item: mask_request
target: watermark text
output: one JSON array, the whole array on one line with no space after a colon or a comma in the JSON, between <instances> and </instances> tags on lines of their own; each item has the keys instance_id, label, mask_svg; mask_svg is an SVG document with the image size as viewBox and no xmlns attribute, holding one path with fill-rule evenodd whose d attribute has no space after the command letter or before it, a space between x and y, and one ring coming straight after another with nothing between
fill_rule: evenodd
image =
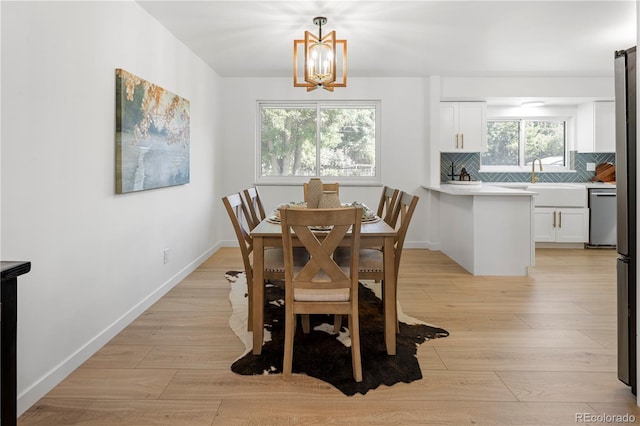
<instances>
[{"instance_id":1,"label":"watermark text","mask_svg":"<svg viewBox=\"0 0 640 426\"><path fill-rule=\"evenodd\" d=\"M635 423L636 417L632 414L627 413L625 414L608 414L604 413L600 414L588 413L584 412L582 413L575 413L575 419L576 423L585 423L583 424L598 423L602 424L605 423L614 423L618 424L623 423Z\"/></svg>"}]
</instances>

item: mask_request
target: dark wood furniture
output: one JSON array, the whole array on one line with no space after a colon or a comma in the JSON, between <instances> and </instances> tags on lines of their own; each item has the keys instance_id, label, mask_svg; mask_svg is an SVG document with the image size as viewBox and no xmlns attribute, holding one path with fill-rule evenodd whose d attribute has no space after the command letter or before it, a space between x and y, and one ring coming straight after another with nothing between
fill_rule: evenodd
<instances>
[{"instance_id":1,"label":"dark wood furniture","mask_svg":"<svg viewBox=\"0 0 640 426\"><path fill-rule=\"evenodd\" d=\"M31 268L31 263L22 261L0 261L0 270L1 285L0 290L0 424L4 426L16 425L17 417L17 376L16 367L17 353L16 349L17 331L17 277L29 272Z\"/></svg>"}]
</instances>

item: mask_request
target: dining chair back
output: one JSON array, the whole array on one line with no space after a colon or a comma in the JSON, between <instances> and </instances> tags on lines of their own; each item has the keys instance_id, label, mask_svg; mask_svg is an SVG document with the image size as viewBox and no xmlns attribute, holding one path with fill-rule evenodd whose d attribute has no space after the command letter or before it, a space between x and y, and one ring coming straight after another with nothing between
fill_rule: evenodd
<instances>
[{"instance_id":1,"label":"dining chair back","mask_svg":"<svg viewBox=\"0 0 640 426\"><path fill-rule=\"evenodd\" d=\"M252 263L253 241L249 229L251 225L248 219L249 212L239 192L222 198L223 203L231 221L237 238L243 261L247 283L248 305L248 330L251 331L253 314L252 312L253 290L253 270ZM269 248L264 250L264 276L265 280L278 279L284 279L284 263L283 250L280 248Z\"/></svg>"},{"instance_id":2,"label":"dining chair back","mask_svg":"<svg viewBox=\"0 0 640 426\"><path fill-rule=\"evenodd\" d=\"M392 220L397 225L398 220L400 221L394 243L394 274L397 287L398 285L398 273L404 244L408 228L420 197L400 191L398 197ZM380 281L384 287L384 261L383 252L379 249L369 248L359 250L359 269L358 274L360 279ZM337 262L343 266L349 264L349 257L342 249L337 256ZM397 317L396 319L396 330L398 328ZM382 293L384 298L385 293L384 290Z\"/></svg>"},{"instance_id":3,"label":"dining chair back","mask_svg":"<svg viewBox=\"0 0 640 426\"><path fill-rule=\"evenodd\" d=\"M285 208L280 212L285 263L285 341L283 363L283 379L288 380L292 375L293 349L297 315L320 314L348 315L348 325L351 341L353 375L356 382L362 381L362 367L361 363L358 306L358 266L362 207L348 207L347 208L325 209ZM333 258L332 253L345 239L349 239L348 244L351 252L350 263L347 267L340 267ZM294 265L293 234L310 255L306 263L300 266ZM326 230L316 231L320 227L326 227Z\"/></svg>"},{"instance_id":4,"label":"dining chair back","mask_svg":"<svg viewBox=\"0 0 640 426\"><path fill-rule=\"evenodd\" d=\"M249 214L247 208L242 199L240 193L236 193L222 198L223 203L232 223L239 245L242 255L244 263L245 271L250 270L250 255L253 249L253 244L252 239L247 228L251 226L251 222L249 218ZM247 275L248 280L250 277L250 271Z\"/></svg>"},{"instance_id":5,"label":"dining chair back","mask_svg":"<svg viewBox=\"0 0 640 426\"><path fill-rule=\"evenodd\" d=\"M251 229L255 228L266 216L262 201L257 188L255 186L245 189L243 192L249 215Z\"/></svg>"},{"instance_id":6,"label":"dining chair back","mask_svg":"<svg viewBox=\"0 0 640 426\"><path fill-rule=\"evenodd\" d=\"M392 220L396 226L399 219L400 223L395 241L395 268L394 270L397 283L400 261L405 240L410 223L420 197L410 194L411 193L400 192Z\"/></svg>"},{"instance_id":7,"label":"dining chair back","mask_svg":"<svg viewBox=\"0 0 640 426\"><path fill-rule=\"evenodd\" d=\"M381 218L388 224L393 227L395 227L396 223L391 221L394 215L399 193L400 190L384 186L382 192L380 200L378 205L377 216Z\"/></svg>"},{"instance_id":8,"label":"dining chair back","mask_svg":"<svg viewBox=\"0 0 640 426\"><path fill-rule=\"evenodd\" d=\"M323 183L323 191L335 191L339 198L339 183ZM303 185L303 194L304 198L303 198L305 202L308 202L308 184L306 181Z\"/></svg>"}]
</instances>

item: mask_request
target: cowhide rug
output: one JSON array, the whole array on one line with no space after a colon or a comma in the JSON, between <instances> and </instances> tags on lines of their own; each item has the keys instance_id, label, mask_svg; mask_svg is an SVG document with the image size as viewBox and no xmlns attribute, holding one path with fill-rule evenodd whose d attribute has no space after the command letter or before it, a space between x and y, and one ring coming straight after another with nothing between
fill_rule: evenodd
<instances>
[{"instance_id":1,"label":"cowhide rug","mask_svg":"<svg viewBox=\"0 0 640 426\"><path fill-rule=\"evenodd\" d=\"M416 354L418 345L429 339L445 337L449 335L448 331L427 324L403 314L399 306L400 331L397 337L397 356L387 356L384 339L384 322L382 302L380 298L380 284L361 284L359 290L361 349L363 382L354 382L351 363L350 340L346 327L348 322L345 316L339 335L333 334L333 315L311 315L311 332L305 335L300 324L296 329L293 360L293 372L312 376L331 384L348 396L358 393L363 394L382 385L390 386L400 382L408 383L423 378ZM233 309L230 325L234 332L245 343L245 353L231 365L231 371L244 375L279 374L282 370L284 339L284 282L276 282L267 285L265 297L266 302L265 311L264 342L261 356L252 354L252 333L247 331L247 286L244 272L228 271L225 276L231 283L230 299Z\"/></svg>"}]
</instances>

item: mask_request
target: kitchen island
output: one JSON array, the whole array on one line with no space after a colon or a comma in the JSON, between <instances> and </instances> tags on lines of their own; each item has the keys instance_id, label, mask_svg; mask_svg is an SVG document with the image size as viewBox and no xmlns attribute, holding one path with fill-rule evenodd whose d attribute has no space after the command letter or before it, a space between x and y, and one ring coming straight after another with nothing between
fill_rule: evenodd
<instances>
[{"instance_id":1,"label":"kitchen island","mask_svg":"<svg viewBox=\"0 0 640 426\"><path fill-rule=\"evenodd\" d=\"M521 189L506 188L483 183L479 184L459 185L447 184L422 186L429 192L431 221L432 226L437 226L437 231L431 234L432 241L441 251L474 275L505 276L527 276L529 266L535 266L535 254L533 208L533 196L537 193Z\"/></svg>"}]
</instances>

